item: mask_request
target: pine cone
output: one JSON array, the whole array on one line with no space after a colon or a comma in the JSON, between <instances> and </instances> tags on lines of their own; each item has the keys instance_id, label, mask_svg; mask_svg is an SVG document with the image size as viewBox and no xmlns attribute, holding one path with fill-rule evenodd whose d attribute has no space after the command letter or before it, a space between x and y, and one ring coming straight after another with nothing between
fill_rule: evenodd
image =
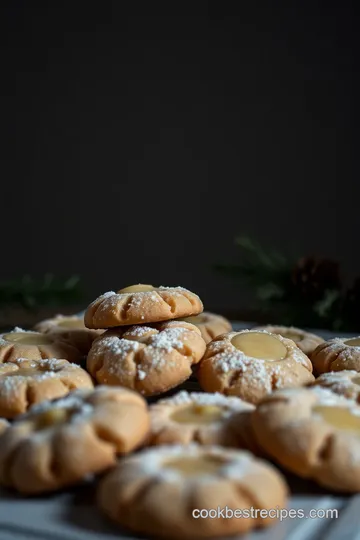
<instances>
[{"instance_id":1,"label":"pine cone","mask_svg":"<svg viewBox=\"0 0 360 540\"><path fill-rule=\"evenodd\" d=\"M313 300L320 299L324 294L326 290L341 289L341 283L339 265L337 262L327 259L318 259L312 256L308 257L304 257L299 260L292 271L292 283L295 287L303 296Z\"/></svg>"}]
</instances>

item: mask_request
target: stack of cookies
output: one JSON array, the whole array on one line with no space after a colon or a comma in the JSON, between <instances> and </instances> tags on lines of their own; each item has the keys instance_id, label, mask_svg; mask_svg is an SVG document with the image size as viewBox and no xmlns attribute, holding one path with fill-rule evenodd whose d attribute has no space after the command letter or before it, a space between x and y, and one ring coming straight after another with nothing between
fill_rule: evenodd
<instances>
[{"instance_id":1,"label":"stack of cookies","mask_svg":"<svg viewBox=\"0 0 360 540\"><path fill-rule=\"evenodd\" d=\"M0 338L0 484L28 495L57 490L106 472L99 485L97 505L114 521L138 533L170 538L207 538L240 533L273 523L276 516L268 510L287 506L288 488L285 479L272 462L303 477L311 478L332 490L360 492L360 339L339 338L325 342L319 337L296 328L269 326L234 332L229 321L218 315L203 312L203 304L197 295L181 287L156 287L140 284L102 295L89 305L83 317L58 317L39 323L31 333L17 328ZM233 518L209 515L209 519L202 519L200 514L219 507L233 510ZM195 393L185 390L194 372L198 381ZM241 518L239 511L257 509L251 516Z\"/></svg>"}]
</instances>

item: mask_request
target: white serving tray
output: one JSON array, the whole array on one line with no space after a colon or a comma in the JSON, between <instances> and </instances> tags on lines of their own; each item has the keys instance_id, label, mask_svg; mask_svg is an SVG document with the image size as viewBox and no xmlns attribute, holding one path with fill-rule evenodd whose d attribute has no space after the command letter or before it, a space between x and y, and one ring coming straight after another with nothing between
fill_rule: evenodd
<instances>
[{"instance_id":1,"label":"white serving tray","mask_svg":"<svg viewBox=\"0 0 360 540\"><path fill-rule=\"evenodd\" d=\"M95 485L87 484L66 492L34 498L24 498L8 492L0 490L0 540L137 540L141 538L121 530L106 519L95 506ZM306 516L311 509L337 509L338 518L310 519L288 518L271 528L232 538L234 540L360 540L360 495L352 496L344 496L326 491L309 481L305 481L286 474L292 494L288 508L303 509ZM239 329L253 326L252 324L234 323L234 328ZM332 333L320 331L318 333L326 338L332 337Z\"/></svg>"}]
</instances>

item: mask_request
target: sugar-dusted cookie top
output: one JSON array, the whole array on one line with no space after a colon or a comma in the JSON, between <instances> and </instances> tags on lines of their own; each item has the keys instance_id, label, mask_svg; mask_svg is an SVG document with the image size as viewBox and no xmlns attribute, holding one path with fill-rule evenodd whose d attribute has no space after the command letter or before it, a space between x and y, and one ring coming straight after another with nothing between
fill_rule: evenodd
<instances>
[{"instance_id":1,"label":"sugar-dusted cookie top","mask_svg":"<svg viewBox=\"0 0 360 540\"><path fill-rule=\"evenodd\" d=\"M0 436L0 484L26 494L34 494L57 490L81 481L89 476L103 471L116 464L116 454L127 454L140 445L148 433L149 425L149 416L146 402L140 395L123 388L97 386L94 390L76 390L64 397L54 401L47 401L33 407L25 414L17 418Z\"/></svg>"},{"instance_id":2,"label":"sugar-dusted cookie top","mask_svg":"<svg viewBox=\"0 0 360 540\"><path fill-rule=\"evenodd\" d=\"M48 358L52 358L65 359L71 362L76 362L80 361L81 355L76 347L54 334L51 335L33 331L26 331L20 328L16 327L13 331L0 334L0 363L16 360L20 358L25 358L33 360L38 360Z\"/></svg>"},{"instance_id":3,"label":"sugar-dusted cookie top","mask_svg":"<svg viewBox=\"0 0 360 540\"><path fill-rule=\"evenodd\" d=\"M198 376L201 387L208 392L219 392L229 395L235 395L249 402L256 403L264 396L277 388L299 386L313 381L312 364L306 355L296 346L294 342L279 335L257 330L245 330L238 332L233 332L220 336L209 343L199 368Z\"/></svg>"},{"instance_id":4,"label":"sugar-dusted cookie top","mask_svg":"<svg viewBox=\"0 0 360 540\"><path fill-rule=\"evenodd\" d=\"M360 372L360 337L356 337L354 338L334 338L323 343L314 350L310 357L317 375L331 371L354 370Z\"/></svg>"},{"instance_id":5,"label":"sugar-dusted cookie top","mask_svg":"<svg viewBox=\"0 0 360 540\"><path fill-rule=\"evenodd\" d=\"M321 386L313 386L304 388L290 388L278 391L265 397L258 405L252 417L254 431L258 442L265 452L283 466L302 477L313 479L322 485L334 490L353 492L360 492L360 405L353 399L349 399Z\"/></svg>"},{"instance_id":6,"label":"sugar-dusted cookie top","mask_svg":"<svg viewBox=\"0 0 360 540\"><path fill-rule=\"evenodd\" d=\"M120 290L116 293L111 291L102 295L90 304L86 310L84 319L86 327L96 329L163 321L200 314L203 310L203 304L197 295L182 287L155 287L151 285L138 284Z\"/></svg>"},{"instance_id":7,"label":"sugar-dusted cookie top","mask_svg":"<svg viewBox=\"0 0 360 540\"><path fill-rule=\"evenodd\" d=\"M217 393L188 392L182 391L173 396L161 400L150 406L151 430L148 443L152 445L173 444L188 444L195 442L205 445L213 444L223 446L248 449L254 451L255 446L251 423L251 416L254 406L236 397L230 397Z\"/></svg>"},{"instance_id":8,"label":"sugar-dusted cookie top","mask_svg":"<svg viewBox=\"0 0 360 540\"><path fill-rule=\"evenodd\" d=\"M205 343L198 328L189 323L174 320L152 325L137 325L129 327L121 327L109 330L95 340L87 358L87 369L100 384L119 385L136 390L146 396L156 395L176 386L189 378L192 373L191 367L200 361L205 351Z\"/></svg>"},{"instance_id":9,"label":"sugar-dusted cookie top","mask_svg":"<svg viewBox=\"0 0 360 540\"><path fill-rule=\"evenodd\" d=\"M11 362L0 364L0 417L13 418L17 415L26 412L31 405L50 399L61 397L78 388L93 388L93 383L90 375L77 364L70 363L66 360L56 359L49 359L31 360L24 358L20 358Z\"/></svg>"},{"instance_id":10,"label":"sugar-dusted cookie top","mask_svg":"<svg viewBox=\"0 0 360 540\"><path fill-rule=\"evenodd\" d=\"M329 389L331 391L357 401L360 402L360 373L353 370L345 370L341 371L328 372L321 375L315 379L311 386L318 386Z\"/></svg>"},{"instance_id":11,"label":"sugar-dusted cookie top","mask_svg":"<svg viewBox=\"0 0 360 540\"><path fill-rule=\"evenodd\" d=\"M209 510L228 507L234 509L267 509L287 506L287 486L280 472L269 464L256 458L248 452L226 449L218 446L176 445L158 447L143 451L133 456L124 458L102 481L99 488L98 501L101 508L111 519L134 532L146 535L146 537L187 538L191 539L221 537L249 531L258 526L264 527L276 521L259 513L253 519L249 516L230 519L211 519L217 516L212 515L207 519L199 519L199 514L194 514L193 510Z\"/></svg>"}]
</instances>

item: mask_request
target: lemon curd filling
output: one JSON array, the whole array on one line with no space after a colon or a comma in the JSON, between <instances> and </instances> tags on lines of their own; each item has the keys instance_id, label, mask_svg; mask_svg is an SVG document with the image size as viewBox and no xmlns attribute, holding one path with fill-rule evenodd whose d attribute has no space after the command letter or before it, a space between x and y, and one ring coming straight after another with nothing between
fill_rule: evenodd
<instances>
[{"instance_id":1,"label":"lemon curd filling","mask_svg":"<svg viewBox=\"0 0 360 540\"><path fill-rule=\"evenodd\" d=\"M287 354L287 350L283 343L280 340L273 336L268 334L257 332L246 332L235 335L230 342L234 345L234 347L241 351L247 356L259 359L274 361L278 361L284 359Z\"/></svg>"}]
</instances>

